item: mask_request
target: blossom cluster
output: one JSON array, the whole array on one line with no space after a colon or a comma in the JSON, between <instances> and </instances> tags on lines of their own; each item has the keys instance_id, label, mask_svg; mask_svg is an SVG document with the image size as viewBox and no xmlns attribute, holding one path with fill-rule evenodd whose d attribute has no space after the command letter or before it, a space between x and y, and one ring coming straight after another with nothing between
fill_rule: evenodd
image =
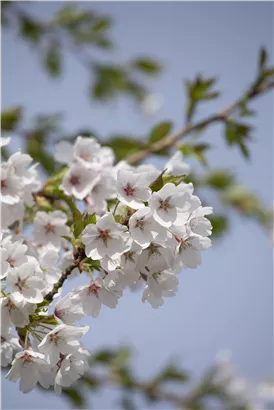
<instances>
[{"instance_id":1,"label":"blossom cluster","mask_svg":"<svg viewBox=\"0 0 274 410\"><path fill-rule=\"evenodd\" d=\"M184 268L195 269L201 264L201 252L211 246L211 224L206 216L212 213L212 207L203 207L199 198L195 195L192 183L184 183L184 177L190 170L179 151L166 163L163 172L152 165L141 165L133 167L124 161L115 164L114 152L109 147L102 147L94 138L78 136L74 144L64 141L56 146L55 158L64 168L42 186L38 177L37 165L31 165L31 157L18 151L1 165L2 236L1 241L1 358L2 366L11 366L6 378L15 382L20 377L20 389L24 392L31 391L39 382L45 389L53 385L57 394L81 377L88 367L89 354L79 340L88 330L88 326L79 326L78 322L86 316L97 317L103 305L114 309L126 288L142 289L142 301L156 308L164 304L165 298L175 296L178 288L178 275ZM79 275L86 272L86 283L73 289L67 295L62 295L62 285L69 275ZM32 211L32 230L25 229L25 210ZM41 197L48 201L49 207L45 209L41 207ZM11 332L16 328L17 336Z\"/></svg>"}]
</instances>

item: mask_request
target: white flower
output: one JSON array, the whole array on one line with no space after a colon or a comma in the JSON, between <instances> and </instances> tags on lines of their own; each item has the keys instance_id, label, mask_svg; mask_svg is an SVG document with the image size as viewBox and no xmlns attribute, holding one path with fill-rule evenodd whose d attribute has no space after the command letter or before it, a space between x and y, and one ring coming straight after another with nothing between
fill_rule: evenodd
<instances>
[{"instance_id":1,"label":"white flower","mask_svg":"<svg viewBox=\"0 0 274 410\"><path fill-rule=\"evenodd\" d=\"M153 213L149 207L145 207L137 211L130 217L129 222L129 229L131 236L135 242L137 242L140 246L144 248L148 246L150 242L151 242L156 238L163 240L167 235L167 230L157 223L153 217Z\"/></svg>"},{"instance_id":2,"label":"white flower","mask_svg":"<svg viewBox=\"0 0 274 410\"><path fill-rule=\"evenodd\" d=\"M71 265L74 260L73 251L71 250L69 250L62 255L62 259L60 265L60 270L62 271L64 270ZM69 279L73 277L77 276L81 273L80 272L78 267L75 267L72 271L68 278Z\"/></svg>"},{"instance_id":3,"label":"white flower","mask_svg":"<svg viewBox=\"0 0 274 410\"><path fill-rule=\"evenodd\" d=\"M173 250L169 243L173 243L173 239L169 239L164 242L157 243L152 241L147 248L143 250L141 254L137 258L137 267L140 272L147 275L147 270L149 265L156 264L158 266L162 265L162 269L173 268L175 263Z\"/></svg>"},{"instance_id":4,"label":"white flower","mask_svg":"<svg viewBox=\"0 0 274 410\"><path fill-rule=\"evenodd\" d=\"M9 271L7 277L7 282L11 287L11 292L15 300L20 303L20 302L25 301L31 303L39 303L43 301L43 296L42 292L46 289L43 280L36 275L37 271L37 264L33 262L27 262L18 267L16 267Z\"/></svg>"},{"instance_id":5,"label":"white flower","mask_svg":"<svg viewBox=\"0 0 274 410\"><path fill-rule=\"evenodd\" d=\"M114 164L115 160L115 156L113 150L109 147L101 147L99 151L96 156L96 159L104 169L107 167L112 169L112 167Z\"/></svg>"},{"instance_id":6,"label":"white flower","mask_svg":"<svg viewBox=\"0 0 274 410\"><path fill-rule=\"evenodd\" d=\"M3 147L9 144L11 140L11 138L9 137L0 137L0 147Z\"/></svg>"},{"instance_id":7,"label":"white flower","mask_svg":"<svg viewBox=\"0 0 274 410\"><path fill-rule=\"evenodd\" d=\"M9 269L11 269L15 267L17 267L26 262L27 262L27 257L25 254L27 250L28 249L26 245L22 244L22 241L17 241L13 242L6 242L4 248L1 248L1 279L3 279L7 274Z\"/></svg>"},{"instance_id":8,"label":"white flower","mask_svg":"<svg viewBox=\"0 0 274 410\"><path fill-rule=\"evenodd\" d=\"M55 380L55 384L54 388L56 393L60 394L62 390L62 387L68 387L81 377L89 367L88 362L88 358L90 355L88 351L81 348L73 354L69 354L61 358L58 371L57 371Z\"/></svg>"},{"instance_id":9,"label":"white flower","mask_svg":"<svg viewBox=\"0 0 274 410\"><path fill-rule=\"evenodd\" d=\"M75 163L74 165L73 163L64 177L61 186L60 184L60 189L62 189L66 195L72 195L78 199L84 199L90 192L95 185L96 185L100 178L98 167L96 166L87 169L85 166L80 163Z\"/></svg>"},{"instance_id":10,"label":"white flower","mask_svg":"<svg viewBox=\"0 0 274 410\"><path fill-rule=\"evenodd\" d=\"M1 202L6 203L4 204L12 205L19 202L21 193L23 186L21 179L15 174L14 169L12 165L4 162L1 166L1 191L0 196Z\"/></svg>"},{"instance_id":11,"label":"white flower","mask_svg":"<svg viewBox=\"0 0 274 410\"><path fill-rule=\"evenodd\" d=\"M39 264L41 269L43 273L43 277L46 282L47 283L52 285L58 281L61 275L61 273L60 269L56 268L56 264L58 260L59 256L57 252L53 249L48 249L50 250L45 250L41 257L39 259Z\"/></svg>"},{"instance_id":12,"label":"white flower","mask_svg":"<svg viewBox=\"0 0 274 410\"><path fill-rule=\"evenodd\" d=\"M23 201L21 201L13 205L11 205L4 203L1 204L1 229L6 229L16 221L22 221L22 220L24 216L24 205Z\"/></svg>"},{"instance_id":13,"label":"white flower","mask_svg":"<svg viewBox=\"0 0 274 410\"><path fill-rule=\"evenodd\" d=\"M13 356L13 351L16 349L20 349L20 345L18 341L18 337L16 337L12 334L9 332L4 334L2 330L1 332L1 365L2 367L6 367L12 362Z\"/></svg>"},{"instance_id":14,"label":"white flower","mask_svg":"<svg viewBox=\"0 0 274 410\"><path fill-rule=\"evenodd\" d=\"M75 297L72 293L68 293L67 295L56 302L54 310L54 315L56 319L59 323L64 323L68 325L72 325L77 321L81 319L84 315L83 311L79 303L76 302Z\"/></svg>"},{"instance_id":15,"label":"white flower","mask_svg":"<svg viewBox=\"0 0 274 410\"><path fill-rule=\"evenodd\" d=\"M141 109L144 113L145 114L149 116L155 114L160 110L163 105L164 100L163 95L159 94L147 94L142 100L140 105L141 107Z\"/></svg>"},{"instance_id":16,"label":"white flower","mask_svg":"<svg viewBox=\"0 0 274 410\"><path fill-rule=\"evenodd\" d=\"M99 277L95 280L90 282L90 284L79 287L76 292L78 299L78 303L81 303L82 308L84 313L89 316L96 317L98 316L101 308L101 303L111 308L115 308L118 302L118 298L117 294L111 291L106 287L105 288L104 282L102 278Z\"/></svg>"},{"instance_id":17,"label":"white flower","mask_svg":"<svg viewBox=\"0 0 274 410\"><path fill-rule=\"evenodd\" d=\"M176 151L173 155L168 161L164 167L166 169L166 174L170 174L178 176L188 174L190 171L190 165L184 162L183 161L183 155L181 151Z\"/></svg>"},{"instance_id":18,"label":"white flower","mask_svg":"<svg viewBox=\"0 0 274 410\"><path fill-rule=\"evenodd\" d=\"M116 223L111 213L107 213L98 220L96 224L90 224L86 226L82 233L82 241L86 247L85 251L87 256L88 256L95 260L99 260L106 256L116 259L115 258L120 255L127 250L125 246L129 238L129 234L126 227L120 224Z\"/></svg>"},{"instance_id":19,"label":"white flower","mask_svg":"<svg viewBox=\"0 0 274 410\"><path fill-rule=\"evenodd\" d=\"M205 216L213 213L213 211L212 207L204 207L200 206L199 208L192 212L189 218L188 222L188 226L193 233L196 234L203 236L207 236L211 235L212 231L212 227L211 223Z\"/></svg>"},{"instance_id":20,"label":"white flower","mask_svg":"<svg viewBox=\"0 0 274 410\"><path fill-rule=\"evenodd\" d=\"M94 138L90 137L84 137L78 136L74 145L74 151L73 149L74 158L79 162L83 164L84 166L89 167L91 163L92 163L97 160L97 154L98 156L100 150L100 146L96 140Z\"/></svg>"},{"instance_id":21,"label":"white flower","mask_svg":"<svg viewBox=\"0 0 274 410\"><path fill-rule=\"evenodd\" d=\"M19 327L23 327L29 324L29 314L31 313L28 304L21 301L19 303L12 294L8 296L0 299L1 315L1 328L7 328L12 325ZM36 305L31 305L34 306Z\"/></svg>"},{"instance_id":22,"label":"white flower","mask_svg":"<svg viewBox=\"0 0 274 410\"><path fill-rule=\"evenodd\" d=\"M164 261L159 259L153 260L148 261L146 268L146 280L147 284L144 291L142 301L148 300L152 304L153 308L162 305L162 296L174 296L176 293L178 285L178 280L175 274L171 271L167 269L169 265Z\"/></svg>"},{"instance_id":23,"label":"white flower","mask_svg":"<svg viewBox=\"0 0 274 410\"><path fill-rule=\"evenodd\" d=\"M24 351L17 353L12 363L12 367L6 376L7 379L15 382L20 377L20 391L26 393L32 390L37 384L37 382L41 382L44 373L50 371L50 367L44 355L40 353L30 350L24 350Z\"/></svg>"},{"instance_id":24,"label":"white flower","mask_svg":"<svg viewBox=\"0 0 274 410\"><path fill-rule=\"evenodd\" d=\"M207 237L203 237L198 235L194 235L189 236L186 232L184 228L180 229L182 230L176 229L172 229L176 236L177 234L177 239L180 241L177 246L178 258L181 263L182 263L183 267L187 267L193 269L197 268L202 262L201 255L201 251L208 249L211 245L211 240Z\"/></svg>"},{"instance_id":25,"label":"white flower","mask_svg":"<svg viewBox=\"0 0 274 410\"><path fill-rule=\"evenodd\" d=\"M80 346L79 339L86 334L89 328L88 326L77 327L73 326L69 326L65 324L62 324L57 326L51 331L47 334L39 345L39 350L43 352L49 358L50 362L55 364L59 359L60 354L67 354L76 352Z\"/></svg>"},{"instance_id":26,"label":"white flower","mask_svg":"<svg viewBox=\"0 0 274 410\"><path fill-rule=\"evenodd\" d=\"M54 211L50 213L39 211L36 215L34 221L34 226L33 239L35 244L42 245L52 244L55 248L59 248L64 240L60 237L64 235L69 235L70 231L69 227L66 225L67 219L66 214L60 211Z\"/></svg>"},{"instance_id":27,"label":"white flower","mask_svg":"<svg viewBox=\"0 0 274 410\"><path fill-rule=\"evenodd\" d=\"M9 157L8 162L13 168L15 173L21 180L24 186L30 184L36 177L35 167L39 164L37 164L30 168L28 168L30 165L32 161L32 157L31 156L27 154L23 154L19 151Z\"/></svg>"},{"instance_id":28,"label":"white flower","mask_svg":"<svg viewBox=\"0 0 274 410\"><path fill-rule=\"evenodd\" d=\"M147 173L136 173L131 170L123 169L119 169L117 176L117 189L118 199L124 204L129 206L134 209L138 209L145 206L143 202L147 202L150 197L151 193L149 186L148 176Z\"/></svg>"},{"instance_id":29,"label":"white flower","mask_svg":"<svg viewBox=\"0 0 274 410\"><path fill-rule=\"evenodd\" d=\"M158 191L153 193L148 202L149 206L153 212L153 216L157 222L166 227L170 227L177 217L178 213L178 209L184 208L188 204L188 200L190 197L189 193L182 191L172 183L167 183Z\"/></svg>"}]
</instances>

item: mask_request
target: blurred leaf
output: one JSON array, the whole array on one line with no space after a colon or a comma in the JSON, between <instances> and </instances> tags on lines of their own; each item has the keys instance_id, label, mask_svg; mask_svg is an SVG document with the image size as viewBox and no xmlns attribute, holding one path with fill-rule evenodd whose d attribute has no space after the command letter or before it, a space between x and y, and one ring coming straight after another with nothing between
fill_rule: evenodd
<instances>
[{"instance_id":1,"label":"blurred leaf","mask_svg":"<svg viewBox=\"0 0 274 410\"><path fill-rule=\"evenodd\" d=\"M55 161L52 156L46 152L42 144L38 140L31 138L27 140L27 152L31 155L34 160L39 162L43 167L45 171L51 174L55 171Z\"/></svg>"},{"instance_id":2,"label":"blurred leaf","mask_svg":"<svg viewBox=\"0 0 274 410\"><path fill-rule=\"evenodd\" d=\"M80 10L76 4L70 3L65 3L63 7L57 12L55 20L54 19L55 24L56 24L69 28L70 30L74 30L81 24L85 22L92 22L94 18L94 17L93 13L89 10L88 11L84 11Z\"/></svg>"},{"instance_id":3,"label":"blurred leaf","mask_svg":"<svg viewBox=\"0 0 274 410\"><path fill-rule=\"evenodd\" d=\"M157 61L147 57L148 58L143 58L137 59L132 62L132 67L143 73L153 76L158 75L161 70L161 66Z\"/></svg>"},{"instance_id":4,"label":"blurred leaf","mask_svg":"<svg viewBox=\"0 0 274 410\"><path fill-rule=\"evenodd\" d=\"M90 374L85 374L82 376L81 377L81 381L87 385L90 389L95 389L99 386L99 382L98 382L97 378L89 373Z\"/></svg>"},{"instance_id":5,"label":"blurred leaf","mask_svg":"<svg viewBox=\"0 0 274 410\"><path fill-rule=\"evenodd\" d=\"M214 170L207 174L204 179L204 182L213 188L214 188L218 190L223 190L234 183L234 179L235 179L234 175L229 171L225 170Z\"/></svg>"},{"instance_id":6,"label":"blurred leaf","mask_svg":"<svg viewBox=\"0 0 274 410\"><path fill-rule=\"evenodd\" d=\"M252 127L251 126L246 124L233 121L229 120L231 121L227 121L226 125L225 134L225 138L228 145L238 145L242 153L247 160L249 157L249 152L245 142L250 139L251 139L250 133L252 129Z\"/></svg>"},{"instance_id":7,"label":"blurred leaf","mask_svg":"<svg viewBox=\"0 0 274 410\"><path fill-rule=\"evenodd\" d=\"M44 56L44 62L45 66L50 74L55 77L59 76L61 72L61 52L60 43L56 40L55 40L48 43Z\"/></svg>"},{"instance_id":8,"label":"blurred leaf","mask_svg":"<svg viewBox=\"0 0 274 410\"><path fill-rule=\"evenodd\" d=\"M104 364L110 364L111 361L113 361L116 355L116 353L114 350L106 349L105 350L101 350L91 357L91 362L98 362Z\"/></svg>"},{"instance_id":9,"label":"blurred leaf","mask_svg":"<svg viewBox=\"0 0 274 410\"><path fill-rule=\"evenodd\" d=\"M208 215L207 217L210 221L212 225L212 237L214 237L218 238L222 236L228 230L229 226L229 219L224 215L213 213L215 214Z\"/></svg>"},{"instance_id":10,"label":"blurred leaf","mask_svg":"<svg viewBox=\"0 0 274 410\"><path fill-rule=\"evenodd\" d=\"M22 15L21 15L19 23L20 25L20 35L21 35L26 38L32 43L36 45L40 42L42 34L43 34L43 27L37 23L34 19L29 18L28 16Z\"/></svg>"},{"instance_id":11,"label":"blurred leaf","mask_svg":"<svg viewBox=\"0 0 274 410\"><path fill-rule=\"evenodd\" d=\"M106 145L112 148L115 154L117 162L123 159L127 156L145 147L145 145L141 140L137 140L132 137L121 137L119 136L115 137L115 136L111 138L111 139L107 141Z\"/></svg>"},{"instance_id":12,"label":"blurred leaf","mask_svg":"<svg viewBox=\"0 0 274 410\"><path fill-rule=\"evenodd\" d=\"M74 404L76 408L85 408L86 404L86 400L83 394L79 392L76 388L63 388L63 394Z\"/></svg>"},{"instance_id":13,"label":"blurred leaf","mask_svg":"<svg viewBox=\"0 0 274 410\"><path fill-rule=\"evenodd\" d=\"M150 143L154 143L160 140L169 134L173 126L172 122L166 121L158 124L151 130L148 141Z\"/></svg>"},{"instance_id":14,"label":"blurred leaf","mask_svg":"<svg viewBox=\"0 0 274 410\"><path fill-rule=\"evenodd\" d=\"M198 161L204 165L207 165L207 160L205 154L205 152L212 146L209 144L202 143L200 144L192 145L188 144L184 144L182 145L178 148L183 154L185 157L191 156L195 157Z\"/></svg>"},{"instance_id":15,"label":"blurred leaf","mask_svg":"<svg viewBox=\"0 0 274 410\"><path fill-rule=\"evenodd\" d=\"M137 408L133 402L133 398L132 395L124 395L121 399L121 407L126 410L137 410Z\"/></svg>"},{"instance_id":16,"label":"blurred leaf","mask_svg":"<svg viewBox=\"0 0 274 410\"><path fill-rule=\"evenodd\" d=\"M188 122L191 120L195 112L198 102L203 101L214 99L218 97L220 93L211 89L216 83L216 78L204 78L199 74L193 82L187 80L185 81L188 97L188 103L186 117Z\"/></svg>"},{"instance_id":17,"label":"blurred leaf","mask_svg":"<svg viewBox=\"0 0 274 410\"><path fill-rule=\"evenodd\" d=\"M263 47L261 47L259 57L259 63L258 65L259 69L259 73L260 72L264 71L266 65L268 54L267 56L267 52L265 48Z\"/></svg>"},{"instance_id":18,"label":"blurred leaf","mask_svg":"<svg viewBox=\"0 0 274 410\"><path fill-rule=\"evenodd\" d=\"M15 129L21 119L22 113L22 108L18 106L19 107L15 107L2 110L1 115L1 130L4 131L11 131Z\"/></svg>"},{"instance_id":19,"label":"blurred leaf","mask_svg":"<svg viewBox=\"0 0 274 410\"><path fill-rule=\"evenodd\" d=\"M101 18L99 19L93 24L92 29L93 32L96 33L103 31L104 31L110 27L111 23L111 20L112 19L104 17L106 18Z\"/></svg>"},{"instance_id":20,"label":"blurred leaf","mask_svg":"<svg viewBox=\"0 0 274 410\"><path fill-rule=\"evenodd\" d=\"M129 349L125 347L122 347L117 350L116 354L111 363L111 367L116 369L118 368L122 368L128 364L130 356L130 351Z\"/></svg>"},{"instance_id":21,"label":"blurred leaf","mask_svg":"<svg viewBox=\"0 0 274 410\"><path fill-rule=\"evenodd\" d=\"M180 369L174 364L171 363L166 366L160 373L156 378L156 382L176 381L185 382L189 380L189 378L188 374Z\"/></svg>"}]
</instances>

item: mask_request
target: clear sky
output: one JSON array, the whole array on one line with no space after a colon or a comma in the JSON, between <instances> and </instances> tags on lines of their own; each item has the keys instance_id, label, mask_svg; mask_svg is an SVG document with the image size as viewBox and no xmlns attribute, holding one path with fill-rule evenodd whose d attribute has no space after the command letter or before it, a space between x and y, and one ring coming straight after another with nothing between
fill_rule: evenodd
<instances>
[{"instance_id":1,"label":"clear sky","mask_svg":"<svg viewBox=\"0 0 274 410\"><path fill-rule=\"evenodd\" d=\"M165 64L165 73L151 84L152 91L164 95L164 105L158 113L149 119L141 115L134 105L126 100L105 107L89 102L86 93L87 73L72 56L66 56L65 74L62 79L53 81L41 69L34 51L9 32L2 32L2 107L23 104L28 118L37 113L64 112L64 128L71 133L79 128L89 127L98 131L99 135L106 136L120 132L144 136L154 123L166 119L174 121L177 130L183 125L184 103L183 80L194 76L198 72L219 77L219 87L223 92L219 101L203 105L198 114L202 116L233 101L254 77L259 47L264 44L270 53L273 65L273 3L269 2L187 2L85 2L83 6L111 15L114 20L113 36L119 48L108 57L117 62L143 53L157 57ZM233 214L230 232L225 238L204 254L202 266L196 270L184 271L180 276L180 286L177 297L168 299L163 307L155 311L147 304L141 304L141 293L127 293L120 301L116 310L102 309L99 318L85 321L92 326L84 344L91 349L123 343L132 345L135 355L134 365L141 376L150 376L169 358L174 357L197 376L211 363L219 349L227 348L232 350L234 360L240 374L253 380L258 380L272 374L273 364L272 350L273 338L272 306L273 302L272 253L270 239L255 222L247 221ZM225 167L236 172L239 179L271 206L273 199L273 98L269 93L253 103L259 115L253 120L256 128L251 161L245 163L236 150L228 150L223 141L221 128L217 125L206 132L204 139L214 145L210 158L211 165ZM2 409L67 408L67 402L61 398L36 392L24 396L12 382L2 381ZM31 6L32 12L44 19L60 7L58 2L37 2ZM97 395L92 401L95 408L113 408L110 396Z\"/></svg>"}]
</instances>

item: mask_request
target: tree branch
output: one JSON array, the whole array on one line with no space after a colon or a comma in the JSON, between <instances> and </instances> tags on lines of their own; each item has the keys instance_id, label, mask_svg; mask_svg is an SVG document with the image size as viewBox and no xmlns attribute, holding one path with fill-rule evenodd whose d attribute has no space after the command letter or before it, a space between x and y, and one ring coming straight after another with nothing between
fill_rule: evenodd
<instances>
[{"instance_id":1,"label":"tree branch","mask_svg":"<svg viewBox=\"0 0 274 410\"><path fill-rule=\"evenodd\" d=\"M79 254L75 255L75 259L69 267L68 267L63 271L61 276L59 280L54 286L52 290L44 297L44 301L45 300L52 302L54 295L58 293L58 291L62 286L65 281L72 272L74 268L78 267L81 262L86 256L84 250L81 248L78 249L78 253Z\"/></svg>"},{"instance_id":2,"label":"tree branch","mask_svg":"<svg viewBox=\"0 0 274 410\"><path fill-rule=\"evenodd\" d=\"M256 97L265 93L274 87L274 80L267 83L256 87L252 87L246 95L237 100L233 103L218 113L212 115L192 125L191 124L187 125L180 131L176 133L169 135L161 140L156 142L145 149L132 154L127 157L126 160L129 164L133 165L143 160L150 155L161 151L168 148L174 147L177 141L187 136L192 132L203 128L209 125L220 121L222 122L227 120L227 117L237 110L241 105L245 101L251 100Z\"/></svg>"}]
</instances>

